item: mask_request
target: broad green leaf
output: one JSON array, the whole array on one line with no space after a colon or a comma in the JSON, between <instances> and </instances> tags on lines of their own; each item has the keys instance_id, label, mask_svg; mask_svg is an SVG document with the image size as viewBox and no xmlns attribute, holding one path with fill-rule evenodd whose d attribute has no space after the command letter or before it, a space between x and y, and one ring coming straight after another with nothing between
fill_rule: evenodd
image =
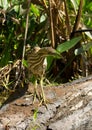
<instances>
[{"instance_id":1,"label":"broad green leaf","mask_svg":"<svg viewBox=\"0 0 92 130\"><path fill-rule=\"evenodd\" d=\"M47 62L47 66L46 70L48 70L51 66L54 58L51 56L49 56L46 58Z\"/></svg>"},{"instance_id":2,"label":"broad green leaf","mask_svg":"<svg viewBox=\"0 0 92 130\"><path fill-rule=\"evenodd\" d=\"M77 37L75 38L74 38L69 41L67 41L57 46L56 50L61 53L62 53L69 50L70 49L76 45L81 39L81 37Z\"/></svg>"},{"instance_id":3,"label":"broad green leaf","mask_svg":"<svg viewBox=\"0 0 92 130\"><path fill-rule=\"evenodd\" d=\"M88 43L87 44L82 46L82 47L75 49L74 53L76 54L74 55L78 55L85 52L86 51L88 51L92 46L92 42Z\"/></svg>"},{"instance_id":4,"label":"broad green leaf","mask_svg":"<svg viewBox=\"0 0 92 130\"><path fill-rule=\"evenodd\" d=\"M62 58L62 57L59 52L56 51L56 54L53 56L47 56L46 61L47 59L47 69L46 67L47 70L51 68L49 67L53 67L51 66L54 59L58 59Z\"/></svg>"},{"instance_id":5,"label":"broad green leaf","mask_svg":"<svg viewBox=\"0 0 92 130\"><path fill-rule=\"evenodd\" d=\"M61 58L62 58L60 54L60 57L59 56L59 54L64 52L67 51L78 43L81 39L81 37L75 37L77 38L73 38L72 40L66 42L59 45L58 46L56 49L56 51L57 51L55 56L54 57L50 56L47 57L47 71L51 66L54 58L58 59L56 58ZM59 53L58 54L58 52L59 52Z\"/></svg>"}]
</instances>

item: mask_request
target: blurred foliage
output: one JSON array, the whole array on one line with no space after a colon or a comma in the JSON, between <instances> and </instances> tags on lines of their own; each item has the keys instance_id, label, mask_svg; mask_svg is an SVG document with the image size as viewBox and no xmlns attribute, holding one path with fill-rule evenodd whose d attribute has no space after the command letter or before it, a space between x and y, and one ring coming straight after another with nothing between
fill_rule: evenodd
<instances>
[{"instance_id":1,"label":"blurred foliage","mask_svg":"<svg viewBox=\"0 0 92 130\"><path fill-rule=\"evenodd\" d=\"M29 13L28 30L26 42L26 43L30 45L31 47L32 48L37 45L41 47L47 46L51 46L55 48L60 51L61 54L62 52L62 59L58 59L53 61L52 59L47 61L52 63L52 67L48 76L50 77L56 78L56 76L59 72L59 80L61 83L63 78L65 82L67 81L73 77L78 78L81 76L86 76L92 73L92 61L91 63L92 55L92 42L91 44L92 36L92 28L91 30L92 24L91 25L92 17L92 4L91 0L87 1L87 0L74 0L41 0L31 0L30 8L29 5L29 0L20 0L22 1L14 0L0 0L0 68L6 65L10 62L16 61L18 59L22 59L23 50L24 42L24 37L26 25L26 21L27 11L29 7L30 9ZM81 37L82 37L81 41L76 38ZM72 42L73 38L76 40ZM77 53L76 51L77 48Z\"/></svg>"}]
</instances>

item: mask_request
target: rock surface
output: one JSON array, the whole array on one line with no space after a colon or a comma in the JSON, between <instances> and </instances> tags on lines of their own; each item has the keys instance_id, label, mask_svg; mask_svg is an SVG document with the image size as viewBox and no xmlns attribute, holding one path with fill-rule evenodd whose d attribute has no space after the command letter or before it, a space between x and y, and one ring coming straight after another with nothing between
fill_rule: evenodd
<instances>
[{"instance_id":1,"label":"rock surface","mask_svg":"<svg viewBox=\"0 0 92 130\"><path fill-rule=\"evenodd\" d=\"M33 106L32 103L32 97L25 97L25 95L19 96L17 94L17 98L14 100L10 102L8 102L1 108L0 113L0 130L92 130L92 76L90 76L90 77L75 81L71 83L65 84L63 84L59 86L46 87L45 90L46 97L49 99L51 103L47 104L47 110L45 106L42 106L38 107L38 102L37 100ZM14 95L11 95L11 99L12 97ZM37 110L37 113L34 111Z\"/></svg>"}]
</instances>

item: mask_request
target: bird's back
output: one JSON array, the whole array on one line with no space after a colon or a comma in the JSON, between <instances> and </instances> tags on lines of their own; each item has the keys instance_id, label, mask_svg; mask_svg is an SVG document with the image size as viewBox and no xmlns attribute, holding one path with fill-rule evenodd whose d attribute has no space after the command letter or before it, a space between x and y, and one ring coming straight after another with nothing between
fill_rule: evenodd
<instances>
[{"instance_id":1,"label":"bird's back","mask_svg":"<svg viewBox=\"0 0 92 130\"><path fill-rule=\"evenodd\" d=\"M37 52L33 51L29 53L28 52L27 58L28 66L28 70L34 74L35 75L36 75L40 76L44 74L44 70L43 65L45 57L44 56L37 53L38 51Z\"/></svg>"},{"instance_id":2,"label":"bird's back","mask_svg":"<svg viewBox=\"0 0 92 130\"><path fill-rule=\"evenodd\" d=\"M47 56L50 55L55 56L53 55L57 54L55 49L54 49L51 47L44 47L42 48L36 47L33 51L29 53L27 57L29 57L27 59L28 63L28 67L29 71L33 72L32 73L41 77L44 73L45 71L46 65L44 61Z\"/></svg>"}]
</instances>

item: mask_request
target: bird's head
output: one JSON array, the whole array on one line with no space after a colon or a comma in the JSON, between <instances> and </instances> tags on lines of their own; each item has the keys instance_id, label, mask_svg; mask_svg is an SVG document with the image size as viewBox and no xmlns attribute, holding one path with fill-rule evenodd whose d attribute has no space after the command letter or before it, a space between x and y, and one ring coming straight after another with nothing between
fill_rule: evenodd
<instances>
[{"instance_id":1,"label":"bird's head","mask_svg":"<svg viewBox=\"0 0 92 130\"><path fill-rule=\"evenodd\" d=\"M41 48L38 52L38 54L45 56L53 56L59 58L61 57L60 53L56 51L56 50L51 47L45 47Z\"/></svg>"}]
</instances>

